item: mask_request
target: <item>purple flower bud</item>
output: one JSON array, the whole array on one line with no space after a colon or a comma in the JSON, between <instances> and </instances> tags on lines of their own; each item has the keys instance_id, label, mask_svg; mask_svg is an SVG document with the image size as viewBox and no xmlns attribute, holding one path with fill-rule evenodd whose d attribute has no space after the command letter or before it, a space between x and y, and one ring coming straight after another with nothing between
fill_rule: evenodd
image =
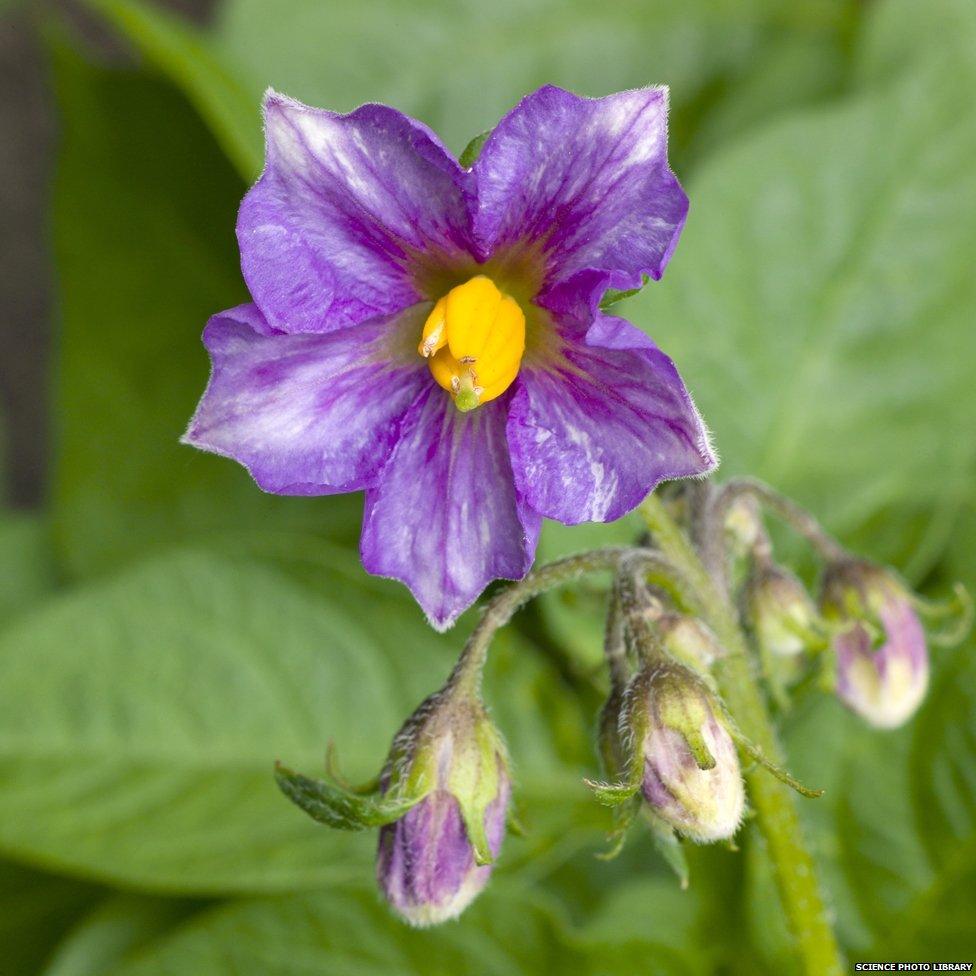
<instances>
[{"instance_id":1,"label":"purple flower bud","mask_svg":"<svg viewBox=\"0 0 976 976\"><path fill-rule=\"evenodd\" d=\"M644 764L642 792L655 813L682 834L700 842L709 842L731 837L737 829L743 813L744 789L736 748L728 731L719 717L714 697L700 680L686 668L671 663L646 669L637 675L628 689L630 722L635 734L641 734Z\"/></svg>"},{"instance_id":2,"label":"purple flower bud","mask_svg":"<svg viewBox=\"0 0 976 976\"><path fill-rule=\"evenodd\" d=\"M378 881L388 902L410 924L420 927L434 925L458 916L484 888L492 871L492 864L477 865L457 799L447 790L438 788L398 821L381 828L377 872ZM498 856L505 833L511 782L506 773L500 769L499 793L486 810L484 817L485 829L492 855Z\"/></svg>"},{"instance_id":3,"label":"purple flower bud","mask_svg":"<svg viewBox=\"0 0 976 976\"><path fill-rule=\"evenodd\" d=\"M381 828L378 848L377 879L388 902L408 923L423 928L457 917L485 887L492 870L491 860L498 855L505 835L511 784L505 751L499 735L480 704L469 699L458 701L443 699L432 710L427 702L421 708L422 722L409 722L393 746L396 763L389 775L430 786L424 797L400 819Z\"/></svg>"},{"instance_id":4,"label":"purple flower bud","mask_svg":"<svg viewBox=\"0 0 976 976\"><path fill-rule=\"evenodd\" d=\"M792 573L773 565L757 566L748 582L745 591L746 610L758 644L764 652L775 655L790 656L802 653L807 647L816 642L820 628L818 612L802 583Z\"/></svg>"},{"instance_id":5,"label":"purple flower bud","mask_svg":"<svg viewBox=\"0 0 976 976\"><path fill-rule=\"evenodd\" d=\"M924 632L908 592L891 574L869 563L858 561L848 561L831 566L825 575L822 602L825 614L840 627L833 644L837 660L837 694L845 704L872 725L879 728L894 728L906 722L919 707L928 687L929 663Z\"/></svg>"}]
</instances>

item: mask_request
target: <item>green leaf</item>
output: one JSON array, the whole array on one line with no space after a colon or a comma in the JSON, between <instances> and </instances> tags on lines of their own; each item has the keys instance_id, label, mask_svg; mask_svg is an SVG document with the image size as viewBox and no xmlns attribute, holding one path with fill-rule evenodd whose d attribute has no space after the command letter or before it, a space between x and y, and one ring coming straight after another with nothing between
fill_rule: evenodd
<instances>
[{"instance_id":1,"label":"green leaf","mask_svg":"<svg viewBox=\"0 0 976 976\"><path fill-rule=\"evenodd\" d=\"M370 873L371 839L326 831L292 808L275 788L270 768L276 757L309 772L321 767L327 743L333 739L353 781L378 773L395 731L425 696L443 683L459 650L461 637L432 634L415 606L391 582L366 578L348 553L324 548L315 575L315 590L240 555L178 552L143 564L127 575L65 595L16 623L0 641L5 676L0 688L0 849L75 872L163 891L198 892L290 890ZM588 718L559 686L530 643L513 633L501 634L489 664L485 695L509 744L530 836L520 849L527 857L564 841L575 824L574 849L598 845L603 824L578 816L587 794L578 777L590 758Z\"/></svg>"},{"instance_id":2,"label":"green leaf","mask_svg":"<svg viewBox=\"0 0 976 976\"><path fill-rule=\"evenodd\" d=\"M60 944L40 976L100 976L182 921L194 908L193 903L133 894L116 894L106 898L74 927Z\"/></svg>"},{"instance_id":3,"label":"green leaf","mask_svg":"<svg viewBox=\"0 0 976 976\"><path fill-rule=\"evenodd\" d=\"M51 875L0 860L0 971L6 976L34 976L52 951L57 941L100 895L100 889L92 885Z\"/></svg>"},{"instance_id":4,"label":"green leaf","mask_svg":"<svg viewBox=\"0 0 976 976\"><path fill-rule=\"evenodd\" d=\"M87 4L110 21L132 41L145 58L173 78L178 78L187 97L213 132L224 151L245 179L253 179L259 174L263 160L263 145L259 103L242 83L234 70L217 56L205 35L184 20L152 4L135 0L84 0Z\"/></svg>"},{"instance_id":5,"label":"green leaf","mask_svg":"<svg viewBox=\"0 0 976 976\"><path fill-rule=\"evenodd\" d=\"M434 633L413 601L397 583L366 575L357 557L346 549L282 530L231 534L217 540L221 550L234 559L258 557L301 583L317 599L354 609L357 622L381 647L395 639L397 645L410 649L408 653L390 653L387 666L414 707L444 683L475 615L470 612L447 638ZM575 786L580 786L577 771L594 760L590 729L591 717L581 701L558 678L541 650L512 625L495 634L485 672L484 697L509 746L518 777L527 786L538 782L540 794L569 777ZM363 774L378 772L377 766ZM338 749L342 760L346 750Z\"/></svg>"},{"instance_id":6,"label":"green leaf","mask_svg":"<svg viewBox=\"0 0 976 976\"><path fill-rule=\"evenodd\" d=\"M695 160L706 159L716 147L735 139L751 128L804 107L824 102L842 92L849 73L848 35L855 19L854 7L838 11L837 22L806 31L786 30L773 33L756 58L720 95L714 105L709 106L694 133L691 147Z\"/></svg>"},{"instance_id":7,"label":"green leaf","mask_svg":"<svg viewBox=\"0 0 976 976\"><path fill-rule=\"evenodd\" d=\"M934 876L926 890L915 896L909 913L910 927L897 933L900 942L915 949L921 941L933 951L970 954L976 946L969 921L976 910L976 656L976 644L972 641L957 651L942 672L931 697L913 731L910 765L914 822Z\"/></svg>"},{"instance_id":8,"label":"green leaf","mask_svg":"<svg viewBox=\"0 0 976 976\"><path fill-rule=\"evenodd\" d=\"M898 959L968 958L976 947L970 926L976 904L976 667L973 643L956 651L941 669L929 698L914 724L893 735L867 734L867 746L852 758L836 825L848 885L868 929L857 949L866 958L878 958L879 951Z\"/></svg>"},{"instance_id":9,"label":"green leaf","mask_svg":"<svg viewBox=\"0 0 976 976\"><path fill-rule=\"evenodd\" d=\"M236 463L194 450L177 443L207 382L208 360L199 338L208 315L245 299L232 227L244 187L188 104L166 85L135 74L91 68L65 49L54 49L55 77L61 115L61 149L54 196L54 245L59 284L62 341L56 395L60 425L53 497L58 538L69 571L80 575L105 570L147 550L230 530L280 527L352 541L358 532L359 497L283 498L264 495Z\"/></svg>"},{"instance_id":10,"label":"green leaf","mask_svg":"<svg viewBox=\"0 0 976 976\"><path fill-rule=\"evenodd\" d=\"M352 777L367 778L382 762L394 733L418 701L389 662L400 656L422 675L411 683L435 687L443 680L456 647L427 633L425 647L412 644L401 622L417 611L409 604L364 594L342 606L311 595L276 572L243 561L186 551L152 561L115 580L80 589L19 620L0 640L4 677L0 689L0 849L27 859L108 880L165 891L198 892L284 890L329 883L370 870L371 840L325 831L289 805L275 788L270 767L277 756L309 770L320 766L327 741L334 735ZM371 613L382 615L387 628L383 642L354 621Z\"/></svg>"},{"instance_id":11,"label":"green leaf","mask_svg":"<svg viewBox=\"0 0 976 976\"><path fill-rule=\"evenodd\" d=\"M893 86L824 111L804 114L770 127L711 160L689 187L695 214L664 280L631 301L626 310L679 363L724 458L723 474L756 474L809 506L849 543L862 544L881 559L889 555L864 529L884 512L894 527L917 515L944 535L932 551L937 556L961 500L969 494L976 457L976 442L959 434L976 426L976 401L970 393L976 338L970 322L976 287L968 256L976 247L976 129L972 99L939 71L909 73Z\"/></svg>"},{"instance_id":12,"label":"green leaf","mask_svg":"<svg viewBox=\"0 0 976 976\"><path fill-rule=\"evenodd\" d=\"M111 976L154 976L178 972L212 976L232 971L240 976L304 976L310 972L354 974L363 976L517 976L549 972L570 972L584 976L602 976L614 972L687 973L674 963L686 957L634 935L634 941L617 945L568 931L564 920L537 896L496 880L464 914L459 922L424 931L410 929L382 906L373 890L352 888L337 892L234 904L216 909L185 927L183 931L145 952L131 964L112 971Z\"/></svg>"},{"instance_id":13,"label":"green leaf","mask_svg":"<svg viewBox=\"0 0 976 976\"><path fill-rule=\"evenodd\" d=\"M489 128L526 93L548 82L593 95L662 82L670 85L675 102L684 107L703 102L748 67L775 24L784 32L829 33L844 29L850 5L842 0L828 0L811 13L803 8L785 10L771 0L753 0L733 6L713 0L700 0L677 7L659 0L649 5L627 0L597 7L580 0L568 4L547 0L527 6L514 0L468 8L440 0L405 7L394 0L371 0L338 8L296 0L284 0L271 7L260 0L234 0L223 5L207 51L200 52L201 34L178 27L146 3L129 0L89 0L131 38L141 51L180 85L209 120L248 181L256 175L254 136L244 133L242 95L255 106L268 85L314 104L345 112L368 100L393 104L433 126L449 145L461 149L470 132ZM679 148L687 141L692 112L675 114L671 133Z\"/></svg>"},{"instance_id":14,"label":"green leaf","mask_svg":"<svg viewBox=\"0 0 976 976\"><path fill-rule=\"evenodd\" d=\"M860 80L870 82L882 81L897 77L910 65L923 61L945 62L954 58L959 67L971 71L976 62L976 8L967 0L930 0L922 5L908 0L884 0L869 7L862 41L859 46L857 67Z\"/></svg>"},{"instance_id":15,"label":"green leaf","mask_svg":"<svg viewBox=\"0 0 976 976\"><path fill-rule=\"evenodd\" d=\"M714 949L715 933L703 931L702 906L696 889L682 890L671 875L659 877L640 877L621 880L608 891L604 902L587 921L582 933L583 939L608 945L645 945L643 960L635 970L605 968L606 973L670 973L692 976L716 971L710 963L709 954Z\"/></svg>"},{"instance_id":16,"label":"green leaf","mask_svg":"<svg viewBox=\"0 0 976 976\"><path fill-rule=\"evenodd\" d=\"M451 147L462 148L470 133L488 129L524 95L547 81L594 95L664 81L682 98L689 98L709 80L748 58L758 38L757 22L769 9L763 2L748 2L733 11L718 4L696 3L690 12L660 2L648 7L628 1L596 7L582 0L560 3L549 0L528 5L512 0L467 8L441 0L405 7L394 0L372 0L335 9L293 0L276 5L274 12L259 0L233 0L222 8L213 42L223 55L240 65L255 93L268 84L313 104L345 111L366 100L392 104L430 124Z\"/></svg>"},{"instance_id":17,"label":"green leaf","mask_svg":"<svg viewBox=\"0 0 976 976\"><path fill-rule=\"evenodd\" d=\"M49 523L40 516L25 514L0 514L0 626L25 611L56 587L56 571Z\"/></svg>"}]
</instances>

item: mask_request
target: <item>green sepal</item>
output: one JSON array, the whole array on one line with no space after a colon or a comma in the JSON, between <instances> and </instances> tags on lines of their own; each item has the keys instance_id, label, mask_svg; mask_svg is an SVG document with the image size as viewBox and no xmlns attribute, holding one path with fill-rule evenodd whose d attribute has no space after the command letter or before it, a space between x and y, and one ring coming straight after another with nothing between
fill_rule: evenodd
<instances>
[{"instance_id":1,"label":"green sepal","mask_svg":"<svg viewBox=\"0 0 976 976\"><path fill-rule=\"evenodd\" d=\"M643 275L641 285L637 288L625 290L609 289L606 291L600 303L600 308L604 310L627 298L631 297L639 293L650 280L649 275Z\"/></svg>"},{"instance_id":2,"label":"green sepal","mask_svg":"<svg viewBox=\"0 0 976 976\"><path fill-rule=\"evenodd\" d=\"M514 836L521 837L527 836L529 831L516 808L514 800L510 805L506 819L506 831Z\"/></svg>"},{"instance_id":3,"label":"green sepal","mask_svg":"<svg viewBox=\"0 0 976 976\"><path fill-rule=\"evenodd\" d=\"M467 809L462 805L461 812L469 842L473 850L476 864L481 866L493 863L494 857L491 851L485 828L485 810Z\"/></svg>"},{"instance_id":4,"label":"green sepal","mask_svg":"<svg viewBox=\"0 0 976 976\"><path fill-rule=\"evenodd\" d=\"M340 771L338 760L338 753L334 741L330 739L327 745L324 765L327 778L341 788L355 794L369 794L378 792L380 781L379 774L363 784L355 786L348 781Z\"/></svg>"},{"instance_id":5,"label":"green sepal","mask_svg":"<svg viewBox=\"0 0 976 976\"><path fill-rule=\"evenodd\" d=\"M378 827L398 820L424 797L424 792L361 795L344 788L337 783L308 778L277 763L275 767L275 779L280 789L288 798L316 821L337 829L357 831Z\"/></svg>"},{"instance_id":6,"label":"green sepal","mask_svg":"<svg viewBox=\"0 0 976 976\"><path fill-rule=\"evenodd\" d=\"M471 168L477 160L485 143L493 130L486 130L473 138L467 145L459 157L459 162L461 166L467 169Z\"/></svg>"},{"instance_id":7,"label":"green sepal","mask_svg":"<svg viewBox=\"0 0 976 976\"><path fill-rule=\"evenodd\" d=\"M613 809L614 828L606 835L610 845L608 849L595 855L598 860L609 861L615 859L622 851L626 841L627 834L641 807L641 798L635 795L628 802L617 806Z\"/></svg>"},{"instance_id":8,"label":"green sepal","mask_svg":"<svg viewBox=\"0 0 976 976\"><path fill-rule=\"evenodd\" d=\"M783 783L801 795L808 798L820 798L825 791L807 788L784 769L777 764L768 759L762 749L745 736L732 721L730 716L726 713L723 718L728 731L738 747L755 762L773 775Z\"/></svg>"},{"instance_id":9,"label":"green sepal","mask_svg":"<svg viewBox=\"0 0 976 976\"><path fill-rule=\"evenodd\" d=\"M708 770L715 768L716 762L699 728L687 728L680 731L699 769Z\"/></svg>"},{"instance_id":10,"label":"green sepal","mask_svg":"<svg viewBox=\"0 0 976 976\"><path fill-rule=\"evenodd\" d=\"M909 590L909 598L917 612L925 618L933 620L948 617L955 618L939 632L926 629L930 642L937 646L952 647L964 640L973 627L974 617L974 602L966 587L957 581L953 588L953 597L943 601L930 601Z\"/></svg>"},{"instance_id":11,"label":"green sepal","mask_svg":"<svg viewBox=\"0 0 976 976\"><path fill-rule=\"evenodd\" d=\"M782 625L784 629L798 637L804 642L805 648L808 652L817 653L828 649L830 645L830 637L835 629L825 620L818 616L810 624L805 625L798 621L791 619L783 620Z\"/></svg>"},{"instance_id":12,"label":"green sepal","mask_svg":"<svg viewBox=\"0 0 976 976\"><path fill-rule=\"evenodd\" d=\"M634 797L640 788L643 780L644 764L642 744L646 735L648 722L646 710L634 703L634 696L620 703L619 708L626 710L629 729L628 744L630 755L626 757L624 770L607 740L600 743L605 775L609 777L617 777L616 781L603 781L584 779L584 783L593 793L598 802L611 807L619 806ZM634 677L634 684L642 680L642 673ZM612 708L612 699L608 703Z\"/></svg>"},{"instance_id":13,"label":"green sepal","mask_svg":"<svg viewBox=\"0 0 976 976\"><path fill-rule=\"evenodd\" d=\"M508 766L504 746L494 726L486 719L477 724L475 730L474 757L467 762L455 761L448 782L448 788L458 802L468 838L478 865L493 864L494 858L488 841L485 824L488 808L498 795L501 779L500 763Z\"/></svg>"},{"instance_id":14,"label":"green sepal","mask_svg":"<svg viewBox=\"0 0 976 976\"><path fill-rule=\"evenodd\" d=\"M644 808L645 819L650 827L652 838L656 848L668 866L673 870L679 881L680 887L684 890L688 888L690 880L690 874L684 846L673 828L657 815L649 808Z\"/></svg>"},{"instance_id":15,"label":"green sepal","mask_svg":"<svg viewBox=\"0 0 976 976\"><path fill-rule=\"evenodd\" d=\"M636 783L631 782L607 783L588 779L584 779L585 785L591 790L598 801L607 806L614 807L627 802L635 796L640 786L640 779Z\"/></svg>"}]
</instances>

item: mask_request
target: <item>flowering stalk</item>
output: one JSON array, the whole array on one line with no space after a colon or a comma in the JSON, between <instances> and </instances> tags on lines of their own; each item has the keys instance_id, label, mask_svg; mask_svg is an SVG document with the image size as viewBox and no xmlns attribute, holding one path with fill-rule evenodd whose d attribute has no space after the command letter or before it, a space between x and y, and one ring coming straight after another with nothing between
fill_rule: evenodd
<instances>
[{"instance_id":1,"label":"flowering stalk","mask_svg":"<svg viewBox=\"0 0 976 976\"><path fill-rule=\"evenodd\" d=\"M817 553L828 561L838 561L847 557L847 551L821 527L817 520L803 508L757 479L743 477L730 480L714 494L709 507L709 521L716 527L724 527L727 519L736 504L745 499L752 499L773 512L796 532L807 540ZM704 532L703 541L703 560L724 591L726 587L725 558L723 543L724 531Z\"/></svg>"},{"instance_id":2,"label":"flowering stalk","mask_svg":"<svg viewBox=\"0 0 976 976\"><path fill-rule=\"evenodd\" d=\"M647 577L664 581L674 588L690 593L690 589L681 579L678 570L667 559L656 553L622 547L606 547L570 556L548 564L532 572L500 593L488 603L481 619L469 638L449 680L450 685L476 690L480 687L481 676L491 641L498 630L509 622L518 609L535 597L556 587L572 582L589 573L616 569L624 563L640 567Z\"/></svg>"},{"instance_id":3,"label":"flowering stalk","mask_svg":"<svg viewBox=\"0 0 976 976\"><path fill-rule=\"evenodd\" d=\"M844 973L843 962L819 886L814 861L805 843L795 803L789 791L759 768L745 773L757 824L765 839L784 910L799 950L804 972L812 976ZM761 750L764 757L774 763L782 762L782 753L760 688L750 668L747 645L726 592L724 579L719 583L708 570L684 532L677 525L658 498L651 495L639 509L663 554L674 564L701 598L704 617L728 652L715 666L719 686L728 710L745 735ZM721 504L710 507L703 537L721 542L724 524L716 517L727 511ZM724 562L724 550L718 558ZM731 491L724 498L731 501Z\"/></svg>"}]
</instances>

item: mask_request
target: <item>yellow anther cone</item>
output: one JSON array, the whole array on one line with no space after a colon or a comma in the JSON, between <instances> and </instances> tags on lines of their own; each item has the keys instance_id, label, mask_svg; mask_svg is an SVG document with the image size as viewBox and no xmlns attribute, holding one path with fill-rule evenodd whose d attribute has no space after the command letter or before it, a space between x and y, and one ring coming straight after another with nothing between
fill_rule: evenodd
<instances>
[{"instance_id":1,"label":"yellow anther cone","mask_svg":"<svg viewBox=\"0 0 976 976\"><path fill-rule=\"evenodd\" d=\"M525 316L517 301L500 291L490 278L480 275L454 288L436 303L425 324L418 351L429 360L429 367L436 382L451 394L459 410L467 411L498 397L511 385L518 373L525 347Z\"/></svg>"}]
</instances>

